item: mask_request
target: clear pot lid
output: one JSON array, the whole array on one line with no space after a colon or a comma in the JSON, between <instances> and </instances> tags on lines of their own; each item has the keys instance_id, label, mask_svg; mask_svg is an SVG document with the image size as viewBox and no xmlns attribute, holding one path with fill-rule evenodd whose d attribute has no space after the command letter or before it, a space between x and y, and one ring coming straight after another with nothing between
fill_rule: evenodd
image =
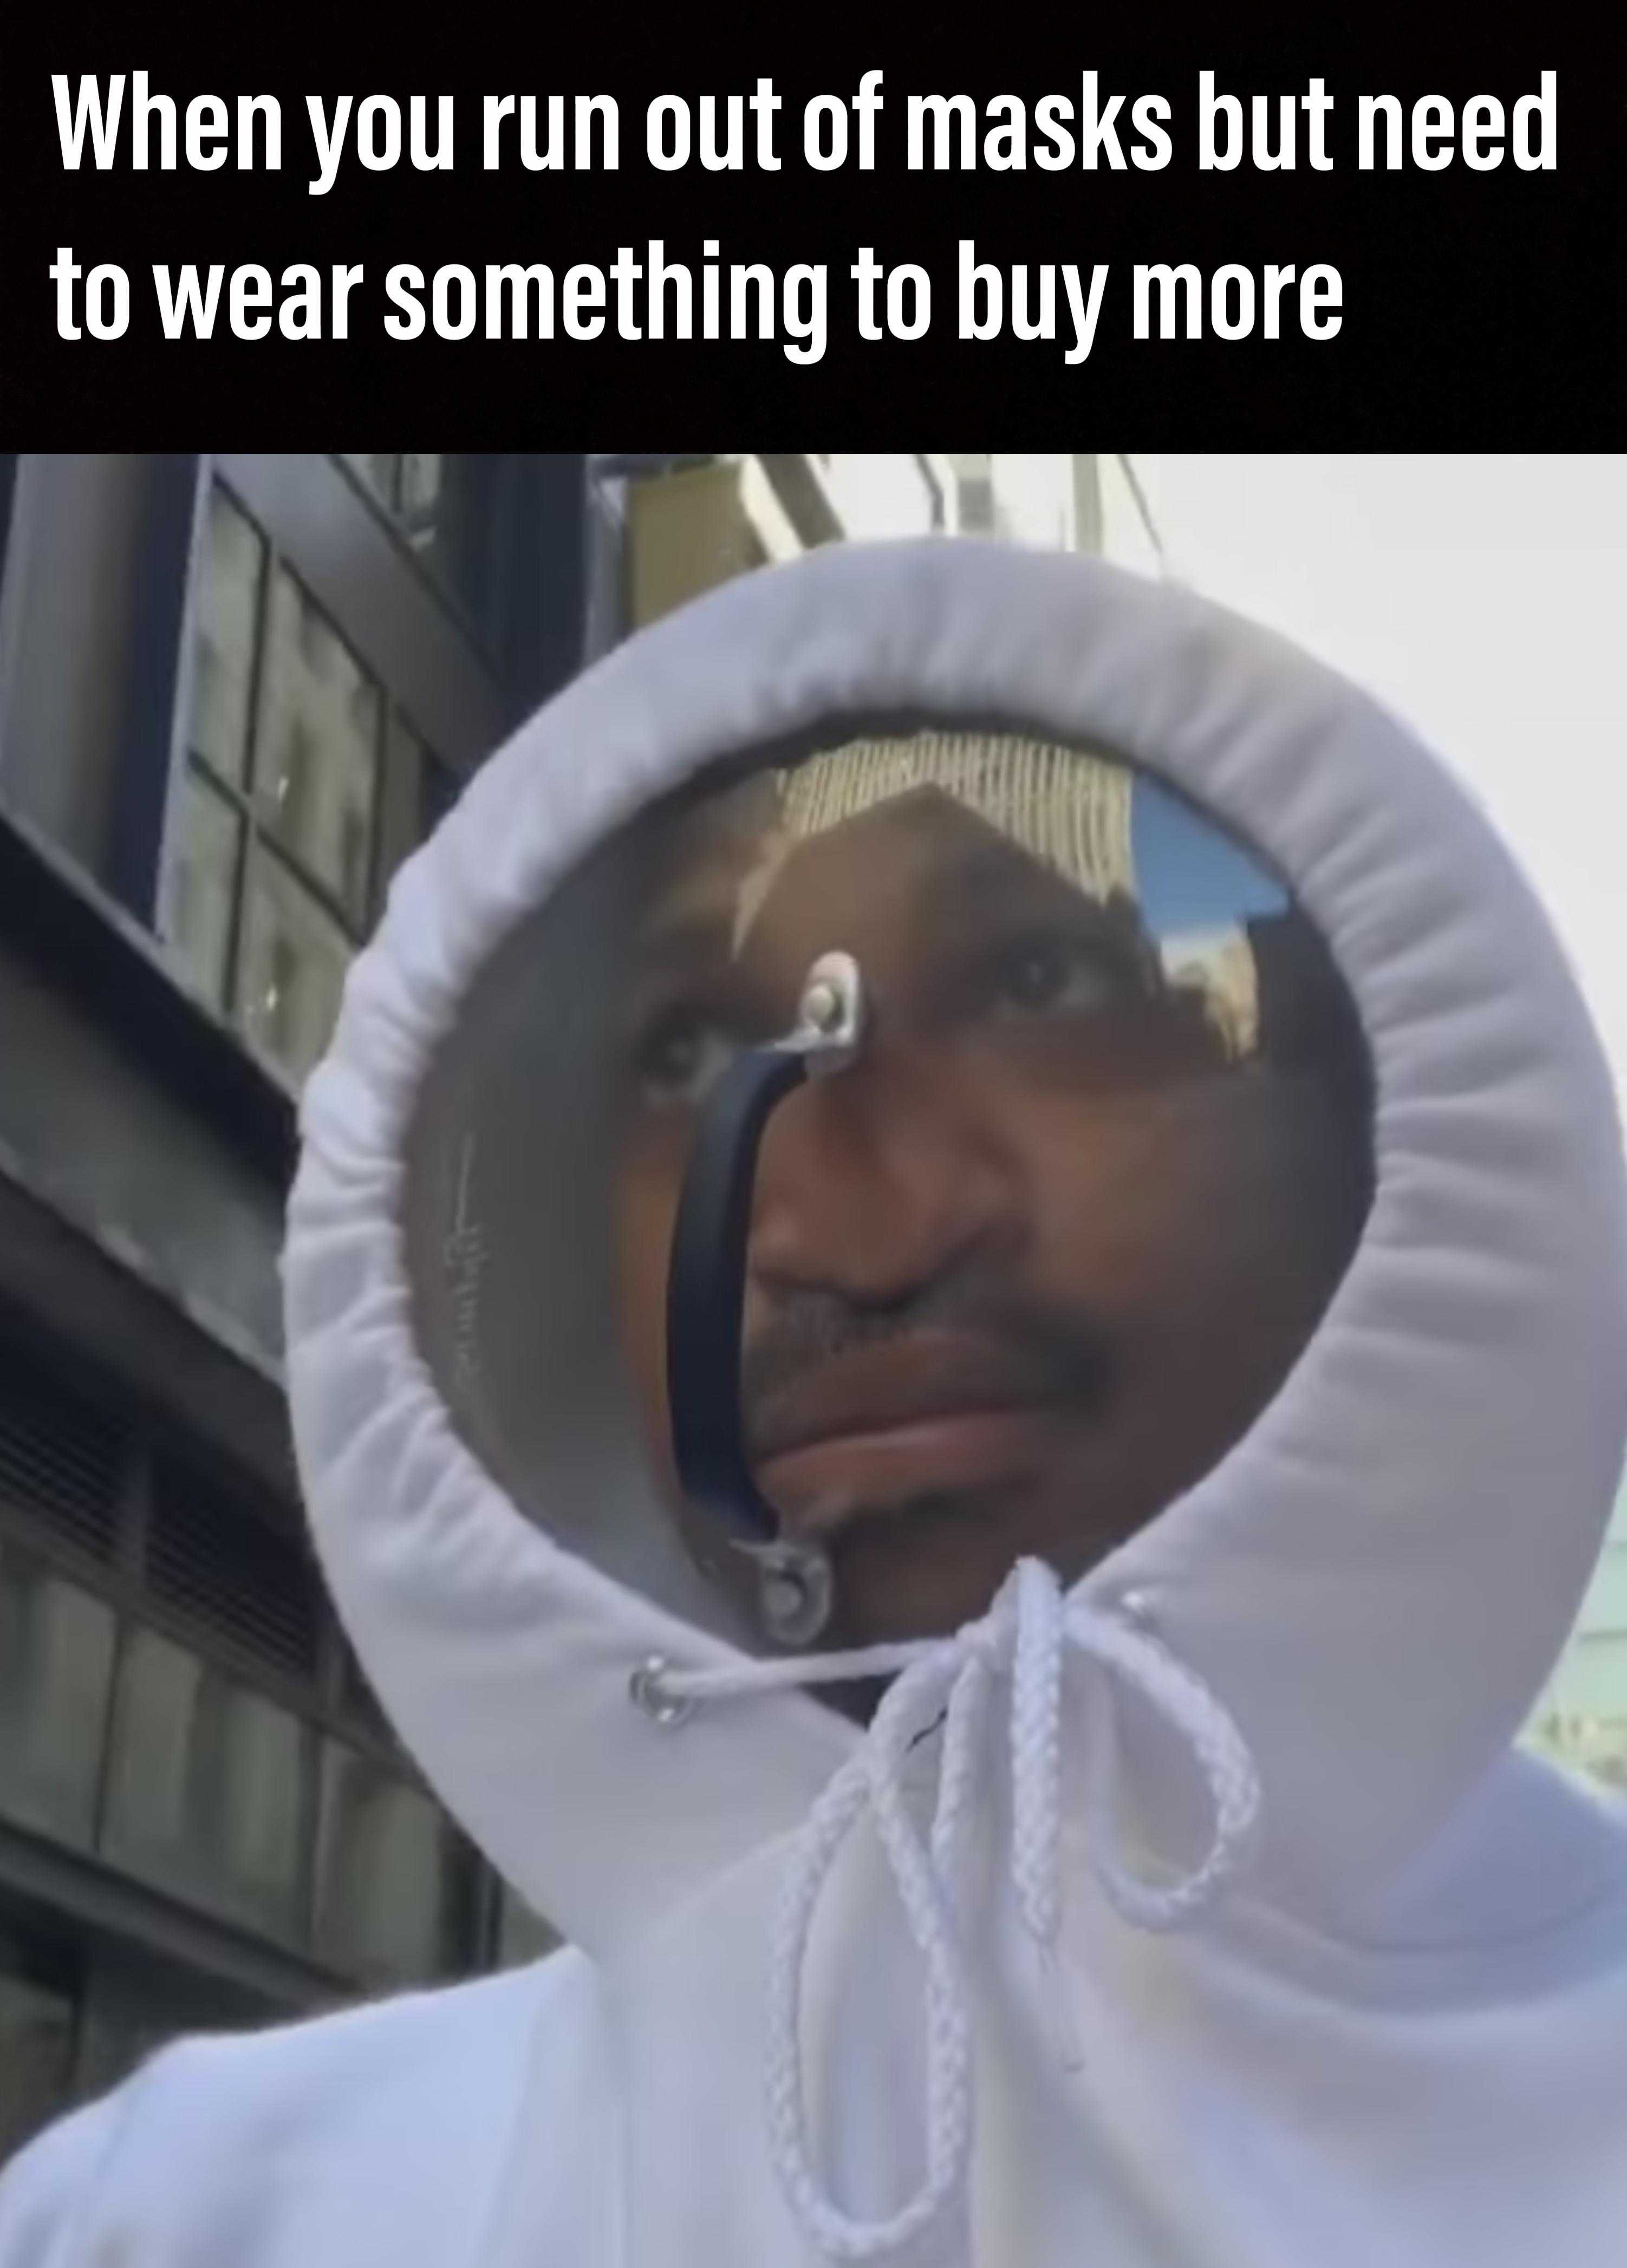
<instances>
[{"instance_id":1,"label":"clear pot lid","mask_svg":"<svg viewBox=\"0 0 1627 2268\"><path fill-rule=\"evenodd\" d=\"M419 1344L460 1430L519 1508L619 1580L752 1646L849 1643L941 1631L983 1611L1014 1558L1033 1552L1073 1579L1200 1478L1249 1429L1309 1339L1358 1241L1372 1189L1371 1079L1355 1009L1317 931L1265 862L1168 787L1115 758L1012 732L896 725L735 762L638 816L518 929L475 983L423 1086L409 1141L405 1233Z\"/></svg>"}]
</instances>

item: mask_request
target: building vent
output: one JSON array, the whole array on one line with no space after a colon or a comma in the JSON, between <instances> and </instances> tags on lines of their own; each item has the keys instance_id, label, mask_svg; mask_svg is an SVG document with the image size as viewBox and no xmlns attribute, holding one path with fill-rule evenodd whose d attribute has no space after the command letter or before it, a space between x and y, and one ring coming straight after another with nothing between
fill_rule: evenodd
<instances>
[{"instance_id":1,"label":"building vent","mask_svg":"<svg viewBox=\"0 0 1627 2268\"><path fill-rule=\"evenodd\" d=\"M222 1635L272 1668L308 1680L315 1672L322 1609L320 1578L301 1535L245 1499L180 1462L162 1457L155 1462L147 1551L146 1583L153 1596Z\"/></svg>"},{"instance_id":2,"label":"building vent","mask_svg":"<svg viewBox=\"0 0 1627 2268\"><path fill-rule=\"evenodd\" d=\"M0 1504L104 1562L112 1556L121 1478L129 1449L128 1432L114 1417L63 1385L43 1366L9 1342L0 1348Z\"/></svg>"}]
</instances>

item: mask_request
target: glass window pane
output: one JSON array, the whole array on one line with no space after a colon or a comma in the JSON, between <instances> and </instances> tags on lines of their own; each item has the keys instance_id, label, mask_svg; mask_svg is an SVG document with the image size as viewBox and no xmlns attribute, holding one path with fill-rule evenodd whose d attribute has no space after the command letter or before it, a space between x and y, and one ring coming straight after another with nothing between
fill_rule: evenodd
<instances>
[{"instance_id":1,"label":"glass window pane","mask_svg":"<svg viewBox=\"0 0 1627 2268\"><path fill-rule=\"evenodd\" d=\"M325 1742L319 1845L316 1936L318 1952L346 1970L386 1980L425 1979L444 1972L452 1954L457 1919L459 1849L446 1821L431 1800L383 1764L336 1741Z\"/></svg>"},{"instance_id":2,"label":"glass window pane","mask_svg":"<svg viewBox=\"0 0 1627 2268\"><path fill-rule=\"evenodd\" d=\"M535 1961L561 1945L560 1933L543 1919L508 1885L503 1884L500 1895L497 1957L500 1967L519 1966Z\"/></svg>"},{"instance_id":3,"label":"glass window pane","mask_svg":"<svg viewBox=\"0 0 1627 2268\"><path fill-rule=\"evenodd\" d=\"M161 2045L183 2034L243 2029L288 2013L254 1995L225 1984L208 1972L180 1965L115 1941L99 1940L90 1949L82 1984L74 2087L79 2099L100 2095L124 2079Z\"/></svg>"},{"instance_id":4,"label":"glass window pane","mask_svg":"<svg viewBox=\"0 0 1627 2268\"><path fill-rule=\"evenodd\" d=\"M459 795L460 783L453 772L426 749L424 753L421 807L421 831L426 838L451 810Z\"/></svg>"},{"instance_id":5,"label":"glass window pane","mask_svg":"<svg viewBox=\"0 0 1627 2268\"><path fill-rule=\"evenodd\" d=\"M81 2029L78 2080L84 2093L99 2095L131 2074L143 2061L180 2032L195 2029L184 2017L166 2017L163 2013L137 2014L133 2020L121 2007L107 2009L97 1999L87 2000Z\"/></svg>"},{"instance_id":6,"label":"glass window pane","mask_svg":"<svg viewBox=\"0 0 1627 2268\"><path fill-rule=\"evenodd\" d=\"M404 454L401 460L401 474L400 514L415 543L433 543L443 488L443 456L437 454Z\"/></svg>"},{"instance_id":7,"label":"glass window pane","mask_svg":"<svg viewBox=\"0 0 1627 2268\"><path fill-rule=\"evenodd\" d=\"M271 594L255 746L254 799L266 824L304 868L337 900L355 924L364 923L368 910L382 707L380 692L328 620L287 570L278 569Z\"/></svg>"},{"instance_id":8,"label":"glass window pane","mask_svg":"<svg viewBox=\"0 0 1627 2268\"><path fill-rule=\"evenodd\" d=\"M467 614L479 633L494 647L502 644L505 625L500 615L507 579L497 569L497 556L512 526L518 478L515 460L498 454L466 453L344 458L393 517L401 533L426 569Z\"/></svg>"},{"instance_id":9,"label":"glass window pane","mask_svg":"<svg viewBox=\"0 0 1627 2268\"><path fill-rule=\"evenodd\" d=\"M258 850L250 864L237 990L239 1016L250 1040L300 1085L323 1053L336 1020L344 976L352 951L350 941L328 913L274 856Z\"/></svg>"},{"instance_id":10,"label":"glass window pane","mask_svg":"<svg viewBox=\"0 0 1627 2268\"><path fill-rule=\"evenodd\" d=\"M103 1845L105 1854L142 1874L238 1918L288 1933L298 1920L304 1741L298 1719L236 1679L151 1630L130 1631L120 1670Z\"/></svg>"},{"instance_id":11,"label":"glass window pane","mask_svg":"<svg viewBox=\"0 0 1627 2268\"><path fill-rule=\"evenodd\" d=\"M455 799L459 784L454 775L440 762L400 711L391 709L387 725L387 756L380 806L379 861L379 881L382 897L400 865L433 830Z\"/></svg>"},{"instance_id":12,"label":"glass window pane","mask_svg":"<svg viewBox=\"0 0 1627 2268\"><path fill-rule=\"evenodd\" d=\"M105 1603L9 1544L0 1544L0 1808L24 1823L74 1841L88 1842L92 1830L114 1650L114 1616Z\"/></svg>"},{"instance_id":13,"label":"glass window pane","mask_svg":"<svg viewBox=\"0 0 1627 2268\"><path fill-rule=\"evenodd\" d=\"M380 808L379 877L381 895L387 892L396 871L423 837L423 782L426 767L431 761L423 742L399 711L391 709L387 725L387 755Z\"/></svg>"},{"instance_id":14,"label":"glass window pane","mask_svg":"<svg viewBox=\"0 0 1627 2268\"><path fill-rule=\"evenodd\" d=\"M261 536L221 487L216 484L209 495L198 580L193 652L189 739L191 747L204 757L225 777L239 784L244 779L254 645L266 548Z\"/></svg>"},{"instance_id":15,"label":"glass window pane","mask_svg":"<svg viewBox=\"0 0 1627 2268\"><path fill-rule=\"evenodd\" d=\"M180 785L173 823L174 840L166 873L162 931L179 957L189 983L214 1006L224 1005L242 821L226 797L213 787L195 767L188 765Z\"/></svg>"},{"instance_id":16,"label":"glass window pane","mask_svg":"<svg viewBox=\"0 0 1627 2268\"><path fill-rule=\"evenodd\" d=\"M387 508L395 509L402 458L395 454L346 454L342 460L369 488Z\"/></svg>"},{"instance_id":17,"label":"glass window pane","mask_svg":"<svg viewBox=\"0 0 1627 2268\"><path fill-rule=\"evenodd\" d=\"M74 2044L74 2007L69 1995L6 1969L0 1969L0 2162L21 2146L52 2115L65 2107L69 2091Z\"/></svg>"}]
</instances>

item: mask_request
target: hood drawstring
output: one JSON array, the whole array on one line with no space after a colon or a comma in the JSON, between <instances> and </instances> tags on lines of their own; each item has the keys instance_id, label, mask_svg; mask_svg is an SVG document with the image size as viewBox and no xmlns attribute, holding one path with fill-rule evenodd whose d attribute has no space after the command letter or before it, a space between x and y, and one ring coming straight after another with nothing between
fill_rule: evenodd
<instances>
[{"instance_id":1,"label":"hood drawstring","mask_svg":"<svg viewBox=\"0 0 1627 2268\"><path fill-rule=\"evenodd\" d=\"M1087 1709L1081 1785L1093 1869L1109 1902L1124 1920L1147 1931L1176 1928L1212 1896L1240 1861L1261 1810L1257 1771L1237 1726L1206 1685L1153 1636L1079 1601L1069 1604L1049 1567L1028 1558L1015 1566L987 1616L951 1637L688 1673L652 1662L635 1676L635 1697L652 1714L670 1722L696 1703L781 1687L895 1674L858 1749L834 1776L798 1837L773 1941L768 2028L767 2103L773 2156L788 2200L806 2234L828 2258L872 2262L906 2245L964 2191L971 2153L974 2039L959 1926L959 1876L982 1730L994 1681L1008 1675L1012 1805L1011 1878L1021 1920L1047 1961L1053 1956L1062 1911L1059 1856L1063 1671L1067 1646L1131 1684L1189 1747L1211 1792L1215 1833L1206 1855L1189 1874L1162 1883L1138 1877L1116 1857L1114 1786L1116 1747L1110 1706ZM850 2219L822 2187L810 2159L800 2048L802 1972L817 1899L847 1834L869 1808L924 1969L926 2176L915 2195L885 2220ZM923 1722L937 1717L944 1730L931 1836L924 1842L904 1801L902 1768Z\"/></svg>"}]
</instances>

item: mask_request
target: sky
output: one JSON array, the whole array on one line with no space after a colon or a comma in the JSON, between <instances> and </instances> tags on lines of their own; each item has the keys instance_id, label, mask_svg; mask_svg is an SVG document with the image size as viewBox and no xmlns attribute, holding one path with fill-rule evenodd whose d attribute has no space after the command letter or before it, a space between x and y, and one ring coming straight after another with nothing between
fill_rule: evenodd
<instances>
[{"instance_id":1,"label":"sky","mask_svg":"<svg viewBox=\"0 0 1627 2268\"><path fill-rule=\"evenodd\" d=\"M1132 854L1137 895L1144 921L1154 937L1229 928L1253 916L1277 913L1287 902L1283 885L1248 852L1145 773L1134 779L1131 816Z\"/></svg>"},{"instance_id":2,"label":"sky","mask_svg":"<svg viewBox=\"0 0 1627 2268\"><path fill-rule=\"evenodd\" d=\"M1627 1102L1627 456L1143 456L1133 459L1174 577L1291 637L1367 688L1411 724L1476 793L1525 865L1571 954Z\"/></svg>"}]
</instances>

